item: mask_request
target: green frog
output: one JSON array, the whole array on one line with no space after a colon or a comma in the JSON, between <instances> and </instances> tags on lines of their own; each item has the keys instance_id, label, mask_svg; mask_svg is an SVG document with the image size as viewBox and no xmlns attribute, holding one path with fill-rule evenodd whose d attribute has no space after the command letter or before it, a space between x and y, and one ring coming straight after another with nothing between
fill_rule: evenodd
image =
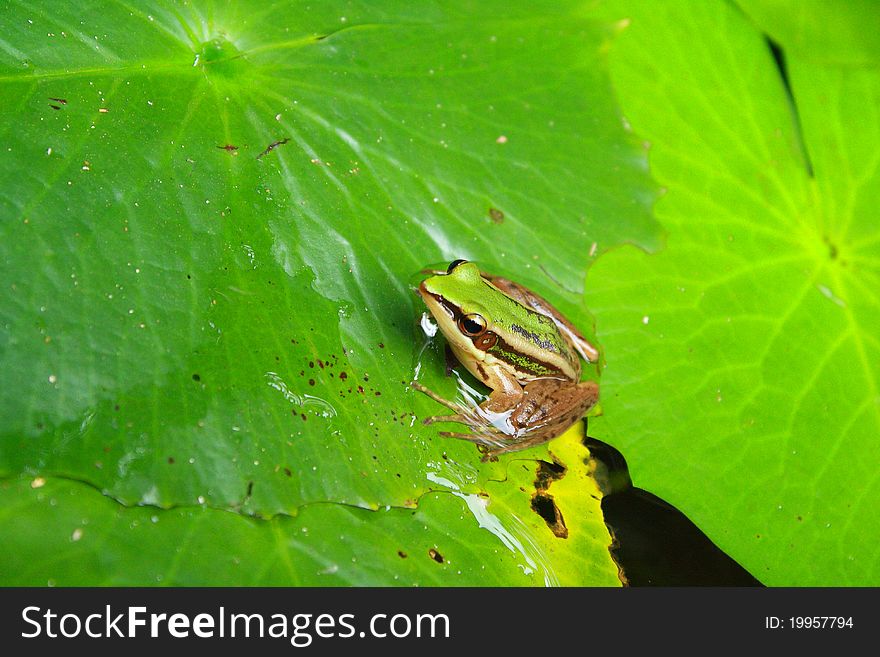
<instances>
[{"instance_id":1,"label":"green frog","mask_svg":"<svg viewBox=\"0 0 880 657\"><path fill-rule=\"evenodd\" d=\"M455 412L451 415L427 417L422 423L453 422L467 425L474 432L440 432L444 436L460 438L495 448L488 451L482 460L496 459L498 455L544 443L558 436L581 418L598 400L598 385L591 381L581 381L581 359L597 363L600 354L567 319L547 301L526 287L505 278L484 274L473 262L454 260L445 272L430 270L431 276L422 281L418 290L457 360L475 377L492 390L488 398L472 410L448 400L415 381L410 385Z\"/></svg>"}]
</instances>

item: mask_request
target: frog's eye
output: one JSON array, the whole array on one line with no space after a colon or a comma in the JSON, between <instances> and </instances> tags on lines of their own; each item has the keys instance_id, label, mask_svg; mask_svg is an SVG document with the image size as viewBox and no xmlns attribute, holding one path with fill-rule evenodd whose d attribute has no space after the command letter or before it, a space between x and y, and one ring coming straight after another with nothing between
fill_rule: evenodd
<instances>
[{"instance_id":1,"label":"frog's eye","mask_svg":"<svg viewBox=\"0 0 880 657\"><path fill-rule=\"evenodd\" d=\"M456 259L450 263L447 269L447 274L451 274L455 268L461 264L468 262L464 259Z\"/></svg>"},{"instance_id":2,"label":"frog's eye","mask_svg":"<svg viewBox=\"0 0 880 657\"><path fill-rule=\"evenodd\" d=\"M458 324L459 330L465 335L471 337L477 336L485 332L487 328L486 320L479 314L472 313L464 315L459 319Z\"/></svg>"}]
</instances>

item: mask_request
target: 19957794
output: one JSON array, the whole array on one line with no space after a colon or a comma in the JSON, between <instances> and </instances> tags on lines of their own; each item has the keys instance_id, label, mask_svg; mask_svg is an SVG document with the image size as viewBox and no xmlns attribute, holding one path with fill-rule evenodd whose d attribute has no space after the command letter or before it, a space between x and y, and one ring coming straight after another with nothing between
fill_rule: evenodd
<instances>
[{"instance_id":1,"label":"19957794","mask_svg":"<svg viewBox=\"0 0 880 657\"><path fill-rule=\"evenodd\" d=\"M782 618L775 616L765 616L765 629L853 629L853 621L852 617L825 616L793 616L786 618Z\"/></svg>"}]
</instances>

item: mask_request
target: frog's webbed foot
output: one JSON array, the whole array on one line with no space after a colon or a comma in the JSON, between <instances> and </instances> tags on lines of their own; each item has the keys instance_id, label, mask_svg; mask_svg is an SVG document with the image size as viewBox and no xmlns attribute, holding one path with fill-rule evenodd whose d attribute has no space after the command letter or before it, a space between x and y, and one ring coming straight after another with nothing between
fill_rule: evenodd
<instances>
[{"instance_id":1,"label":"frog's webbed foot","mask_svg":"<svg viewBox=\"0 0 880 657\"><path fill-rule=\"evenodd\" d=\"M534 435L525 437L524 439L510 442L495 449L491 449L485 454L481 460L482 462L498 460L498 456L502 454L517 451L545 443L554 438L556 434L541 431L537 431Z\"/></svg>"},{"instance_id":2,"label":"frog's webbed foot","mask_svg":"<svg viewBox=\"0 0 880 657\"><path fill-rule=\"evenodd\" d=\"M481 461L498 461L497 454L520 449L516 439L503 432L497 431L488 431L483 429L476 433L452 432L439 432L440 436L461 439L474 443L483 456Z\"/></svg>"}]
</instances>

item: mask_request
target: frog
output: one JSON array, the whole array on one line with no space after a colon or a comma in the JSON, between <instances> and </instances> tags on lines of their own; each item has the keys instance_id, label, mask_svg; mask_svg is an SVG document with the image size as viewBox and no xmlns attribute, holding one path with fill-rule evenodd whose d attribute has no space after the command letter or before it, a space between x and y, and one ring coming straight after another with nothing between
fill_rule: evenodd
<instances>
[{"instance_id":1,"label":"frog","mask_svg":"<svg viewBox=\"0 0 880 657\"><path fill-rule=\"evenodd\" d=\"M464 439L478 444L484 453L483 460L497 460L499 455L543 444L560 435L583 417L599 400L599 387L595 381L581 381L582 359L590 364L599 362L599 352L568 319L544 298L525 286L506 278L484 273L475 262L456 258L445 270L423 270L428 276L418 285L418 292L445 339L453 357L490 390L488 397L473 409L446 399L417 381L411 381L411 386L452 411L452 415L437 415L425 418L423 425L448 422L466 425L471 431L441 431L440 436Z\"/></svg>"}]
</instances>

